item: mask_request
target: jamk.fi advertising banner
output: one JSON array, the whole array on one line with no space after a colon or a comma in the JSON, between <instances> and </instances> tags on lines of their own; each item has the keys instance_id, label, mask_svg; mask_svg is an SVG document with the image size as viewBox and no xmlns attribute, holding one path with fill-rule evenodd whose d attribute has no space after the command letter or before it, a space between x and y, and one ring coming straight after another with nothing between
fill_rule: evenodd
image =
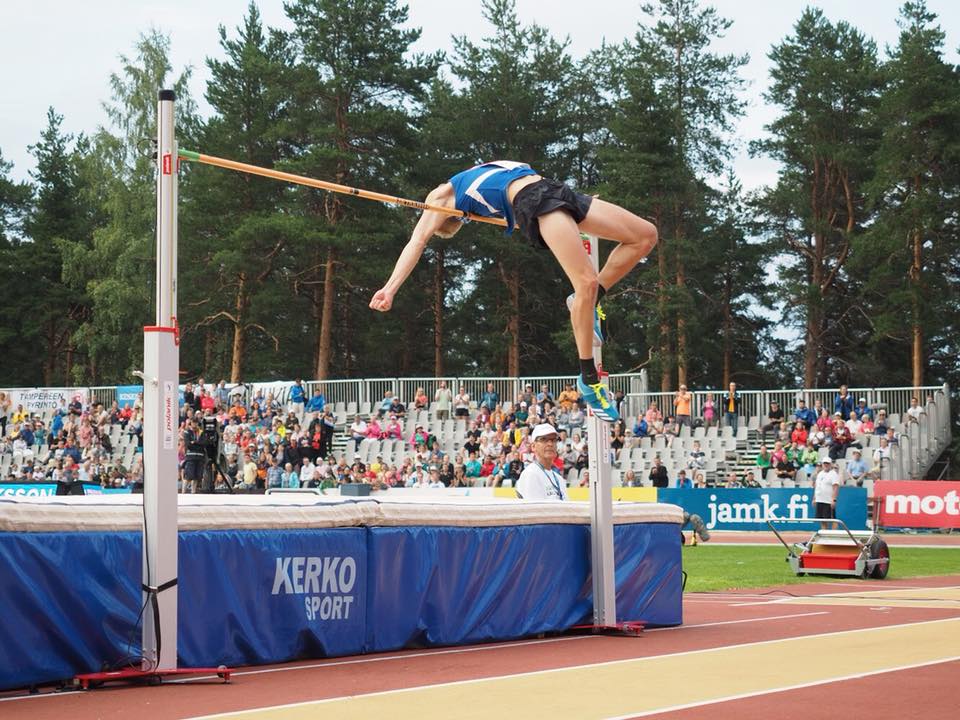
<instances>
[{"instance_id":1,"label":"jamk.fi advertising banner","mask_svg":"<svg viewBox=\"0 0 960 720\"><path fill-rule=\"evenodd\" d=\"M809 488L733 489L663 489L658 491L658 501L678 505L691 514L699 514L710 530L769 530L768 520L788 521L777 529L816 529L820 525L814 521L813 489ZM866 488L841 487L839 493L836 509L836 517L841 520L851 529L866 529L867 516Z\"/></svg>"},{"instance_id":2,"label":"jamk.fi advertising banner","mask_svg":"<svg viewBox=\"0 0 960 720\"><path fill-rule=\"evenodd\" d=\"M875 484L873 492L879 503L879 521L882 526L889 527L922 528L960 528L960 481L882 481Z\"/></svg>"}]
</instances>

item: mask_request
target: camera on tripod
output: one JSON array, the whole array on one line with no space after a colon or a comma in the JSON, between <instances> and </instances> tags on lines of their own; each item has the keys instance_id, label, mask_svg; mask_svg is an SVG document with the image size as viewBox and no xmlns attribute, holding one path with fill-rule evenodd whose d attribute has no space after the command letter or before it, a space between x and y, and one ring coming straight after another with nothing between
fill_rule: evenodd
<instances>
[{"instance_id":1,"label":"camera on tripod","mask_svg":"<svg viewBox=\"0 0 960 720\"><path fill-rule=\"evenodd\" d=\"M215 461L219 461L220 448L222 440L222 433L220 425L215 416L206 416L202 418L197 439L197 443L202 449L208 460Z\"/></svg>"}]
</instances>

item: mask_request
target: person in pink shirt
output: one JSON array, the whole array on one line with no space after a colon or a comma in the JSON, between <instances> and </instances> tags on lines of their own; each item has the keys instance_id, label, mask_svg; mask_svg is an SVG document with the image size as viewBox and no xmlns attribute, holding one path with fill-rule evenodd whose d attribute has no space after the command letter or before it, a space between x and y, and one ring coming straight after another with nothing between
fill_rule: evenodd
<instances>
[{"instance_id":1,"label":"person in pink shirt","mask_svg":"<svg viewBox=\"0 0 960 720\"><path fill-rule=\"evenodd\" d=\"M402 440L402 426L396 416L391 415L390 420L386 426L385 431L386 438L397 440Z\"/></svg>"},{"instance_id":2,"label":"person in pink shirt","mask_svg":"<svg viewBox=\"0 0 960 720\"><path fill-rule=\"evenodd\" d=\"M832 430L834 425L833 419L830 416L825 409L821 409L821 410L816 423L818 428L822 431L826 432L828 428Z\"/></svg>"},{"instance_id":3,"label":"person in pink shirt","mask_svg":"<svg viewBox=\"0 0 960 720\"><path fill-rule=\"evenodd\" d=\"M709 427L713 425L716 417L716 407L712 393L708 393L702 407L702 414L705 427Z\"/></svg>"},{"instance_id":4,"label":"person in pink shirt","mask_svg":"<svg viewBox=\"0 0 960 720\"><path fill-rule=\"evenodd\" d=\"M645 414L645 418L647 422L648 428L652 428L655 422L662 421L663 417L659 409L656 401L651 401L651 402Z\"/></svg>"},{"instance_id":5,"label":"person in pink shirt","mask_svg":"<svg viewBox=\"0 0 960 720\"><path fill-rule=\"evenodd\" d=\"M383 435L383 431L376 417L377 416L371 416L369 423L367 424L366 437L373 440L379 440Z\"/></svg>"}]
</instances>

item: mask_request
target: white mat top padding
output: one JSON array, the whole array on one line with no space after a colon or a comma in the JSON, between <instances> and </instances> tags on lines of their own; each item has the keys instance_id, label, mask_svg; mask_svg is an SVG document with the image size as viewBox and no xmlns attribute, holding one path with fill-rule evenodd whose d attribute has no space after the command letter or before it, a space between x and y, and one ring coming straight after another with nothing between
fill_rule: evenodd
<instances>
[{"instance_id":1,"label":"white mat top padding","mask_svg":"<svg viewBox=\"0 0 960 720\"><path fill-rule=\"evenodd\" d=\"M538 502L461 497L392 501L387 498L348 500L338 497L329 498L312 495L200 496L180 495L178 519L180 531L203 530L415 526L481 527L550 524L590 524L590 508L587 502ZM140 495L104 496L4 497L0 502L0 532L86 532L141 531L143 518ZM614 520L616 524L643 523L683 523L683 510L675 505L654 503L614 502Z\"/></svg>"}]
</instances>

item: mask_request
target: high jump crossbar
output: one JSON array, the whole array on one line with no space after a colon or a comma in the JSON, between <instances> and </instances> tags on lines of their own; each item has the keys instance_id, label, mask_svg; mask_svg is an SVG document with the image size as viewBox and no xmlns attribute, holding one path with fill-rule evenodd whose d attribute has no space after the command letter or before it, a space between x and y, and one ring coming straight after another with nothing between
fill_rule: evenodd
<instances>
[{"instance_id":1,"label":"high jump crossbar","mask_svg":"<svg viewBox=\"0 0 960 720\"><path fill-rule=\"evenodd\" d=\"M506 221L501 218L482 216L453 208L436 205L316 179L300 175L217 157L178 148L178 155L181 159L219 167L243 173L251 174L337 193L344 194L384 203L438 212L472 221L481 222L506 227Z\"/></svg>"}]
</instances>

